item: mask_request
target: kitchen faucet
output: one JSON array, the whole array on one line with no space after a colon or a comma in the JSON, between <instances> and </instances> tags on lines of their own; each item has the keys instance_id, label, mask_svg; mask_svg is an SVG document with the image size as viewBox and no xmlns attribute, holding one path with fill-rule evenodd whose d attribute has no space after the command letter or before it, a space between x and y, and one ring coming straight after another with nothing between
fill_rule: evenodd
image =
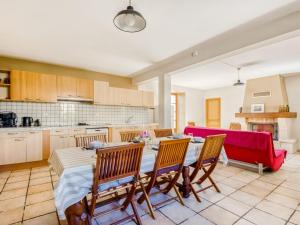
<instances>
[{"instance_id":1,"label":"kitchen faucet","mask_svg":"<svg viewBox=\"0 0 300 225\"><path fill-rule=\"evenodd\" d=\"M126 124L129 124L134 117L133 115L132 115L128 117L125 121Z\"/></svg>"}]
</instances>

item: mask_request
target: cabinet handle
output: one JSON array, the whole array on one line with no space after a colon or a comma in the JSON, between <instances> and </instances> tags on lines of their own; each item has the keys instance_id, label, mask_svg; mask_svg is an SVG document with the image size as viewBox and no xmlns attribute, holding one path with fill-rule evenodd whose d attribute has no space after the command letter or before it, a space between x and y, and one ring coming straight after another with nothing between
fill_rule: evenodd
<instances>
[{"instance_id":1,"label":"cabinet handle","mask_svg":"<svg viewBox=\"0 0 300 225\"><path fill-rule=\"evenodd\" d=\"M8 135L17 135L19 133L8 133Z\"/></svg>"},{"instance_id":2,"label":"cabinet handle","mask_svg":"<svg viewBox=\"0 0 300 225\"><path fill-rule=\"evenodd\" d=\"M17 142L22 141L25 139L14 139L14 141L19 141Z\"/></svg>"}]
</instances>

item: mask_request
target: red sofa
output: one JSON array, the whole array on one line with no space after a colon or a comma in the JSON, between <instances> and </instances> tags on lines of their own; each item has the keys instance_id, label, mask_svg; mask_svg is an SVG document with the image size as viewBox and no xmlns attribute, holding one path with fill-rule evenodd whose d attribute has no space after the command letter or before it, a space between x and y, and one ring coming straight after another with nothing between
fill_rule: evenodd
<instances>
[{"instance_id":1,"label":"red sofa","mask_svg":"<svg viewBox=\"0 0 300 225\"><path fill-rule=\"evenodd\" d=\"M267 132L238 131L234 130L222 129L211 128L197 127L186 127L184 131L185 134L193 133L193 136L206 138L205 137L210 135L225 134L227 135L224 143L224 147L227 155L229 159L231 159L254 164L262 163L264 167L265 166L270 168L274 171L279 170L285 159L287 151L282 149L275 150L273 145L272 134Z\"/></svg>"}]
</instances>

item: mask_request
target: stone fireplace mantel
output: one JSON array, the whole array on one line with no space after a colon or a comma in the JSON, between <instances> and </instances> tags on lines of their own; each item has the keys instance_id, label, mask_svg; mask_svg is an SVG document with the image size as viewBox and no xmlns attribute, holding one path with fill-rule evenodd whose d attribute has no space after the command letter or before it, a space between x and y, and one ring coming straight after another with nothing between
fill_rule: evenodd
<instances>
[{"instance_id":1,"label":"stone fireplace mantel","mask_svg":"<svg viewBox=\"0 0 300 225\"><path fill-rule=\"evenodd\" d=\"M276 118L297 118L297 112L268 112L266 113L236 113L235 116L237 118L264 118L266 119L271 118L275 119Z\"/></svg>"}]
</instances>

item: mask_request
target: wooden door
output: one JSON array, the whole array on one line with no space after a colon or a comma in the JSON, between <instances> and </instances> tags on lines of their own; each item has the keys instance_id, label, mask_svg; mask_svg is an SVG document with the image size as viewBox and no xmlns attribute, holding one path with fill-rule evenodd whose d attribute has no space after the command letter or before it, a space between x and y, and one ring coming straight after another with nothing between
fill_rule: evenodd
<instances>
[{"instance_id":1,"label":"wooden door","mask_svg":"<svg viewBox=\"0 0 300 225\"><path fill-rule=\"evenodd\" d=\"M87 99L93 99L94 91L94 85L93 80L83 79L77 78L79 79L76 79L77 84L76 85L76 94L78 98Z\"/></svg>"},{"instance_id":2,"label":"wooden door","mask_svg":"<svg viewBox=\"0 0 300 225\"><path fill-rule=\"evenodd\" d=\"M65 98L76 98L77 96L76 90L77 88L77 79L72 77L64 76L57 76L57 87L58 97Z\"/></svg>"},{"instance_id":3,"label":"wooden door","mask_svg":"<svg viewBox=\"0 0 300 225\"><path fill-rule=\"evenodd\" d=\"M29 162L42 160L42 132L38 131L34 132L30 132L28 135L27 140L27 154L26 161Z\"/></svg>"},{"instance_id":4,"label":"wooden door","mask_svg":"<svg viewBox=\"0 0 300 225\"><path fill-rule=\"evenodd\" d=\"M221 99L219 98L213 98L209 99L206 99L206 126L208 127L219 128L221 125Z\"/></svg>"}]
</instances>

